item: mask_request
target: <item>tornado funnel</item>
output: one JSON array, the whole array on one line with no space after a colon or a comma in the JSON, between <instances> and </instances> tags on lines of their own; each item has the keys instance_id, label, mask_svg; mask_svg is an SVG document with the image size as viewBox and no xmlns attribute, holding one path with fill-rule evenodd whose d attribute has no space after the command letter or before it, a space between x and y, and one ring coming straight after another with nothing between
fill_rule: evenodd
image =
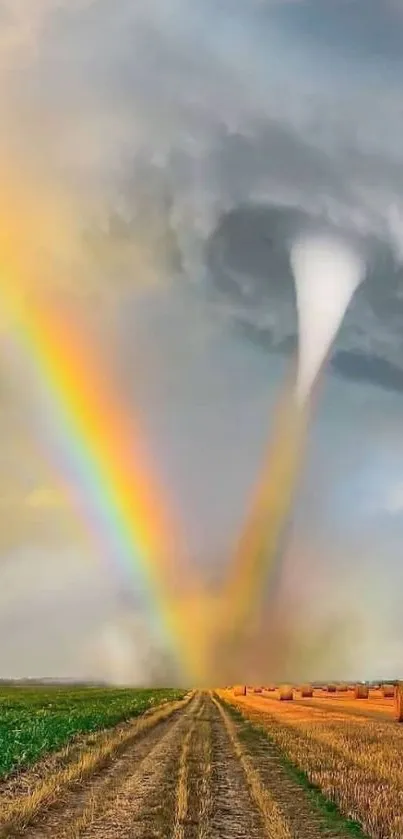
<instances>
[{"instance_id":1,"label":"tornado funnel","mask_svg":"<svg viewBox=\"0 0 403 839\"><path fill-rule=\"evenodd\" d=\"M310 235L299 239L292 245L290 257L295 280L299 326L299 354L296 392L299 403L304 402L308 396L335 337L351 300L364 275L365 264L360 254L350 245L331 236L324 237Z\"/></svg>"}]
</instances>

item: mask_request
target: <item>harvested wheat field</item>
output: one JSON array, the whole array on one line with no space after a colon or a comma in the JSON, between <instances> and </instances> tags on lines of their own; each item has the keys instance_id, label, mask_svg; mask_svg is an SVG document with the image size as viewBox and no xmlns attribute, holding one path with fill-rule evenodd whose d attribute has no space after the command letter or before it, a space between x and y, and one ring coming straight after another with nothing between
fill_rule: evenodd
<instances>
[{"instance_id":1,"label":"harvested wheat field","mask_svg":"<svg viewBox=\"0 0 403 839\"><path fill-rule=\"evenodd\" d=\"M355 694L355 688L335 694L313 690L313 696L304 700L304 705L309 705L332 711L339 710L346 714L362 716L363 715L369 718L380 719L394 719L394 693L385 697L381 690L370 690L367 698L357 700ZM300 698L297 693L296 698Z\"/></svg>"},{"instance_id":2,"label":"harvested wheat field","mask_svg":"<svg viewBox=\"0 0 403 839\"><path fill-rule=\"evenodd\" d=\"M257 692L240 685L220 691L68 691L11 694L2 698L2 713L10 725L0 733L3 759L0 784L0 837L42 839L213 839L321 839L346 839L352 836L379 839L403 839L403 726L396 722L393 697L385 698L382 690L372 692L368 700L354 700L352 692L346 696L311 693L311 686L278 686L277 690ZM286 694L293 701L281 701Z\"/></svg>"},{"instance_id":3,"label":"harvested wheat field","mask_svg":"<svg viewBox=\"0 0 403 839\"><path fill-rule=\"evenodd\" d=\"M242 703L245 711L258 714L258 721L277 725L272 718L264 716L253 703L265 703L261 695L231 691L193 691L187 694L176 691L101 691L97 694L74 695L69 712L69 691L60 692L49 702L38 696L32 702L43 703L31 712L38 724L29 730L29 720L14 729L15 747L0 780L0 836L39 839L207 839L233 839L237 837L252 839L348 839L350 835L365 836L359 827L331 807L284 759L290 748L282 730L295 733L295 719L290 725L280 711L277 738L268 737L266 731L252 725L237 712L231 703ZM38 732L53 732L53 744L47 753L46 745L51 740L37 739L34 754L27 760L26 747ZM59 705L63 707L71 730L66 742ZM109 705L122 720L112 725ZM275 705L297 710L297 703L279 702ZM127 717L130 701L133 705L135 717Z\"/></svg>"},{"instance_id":4,"label":"harvested wheat field","mask_svg":"<svg viewBox=\"0 0 403 839\"><path fill-rule=\"evenodd\" d=\"M278 749L280 754L331 801L343 815L359 823L366 835L378 839L401 839L403 835L403 726L396 721L396 710L393 697L385 699L382 691L370 692L370 699L354 699L354 693L330 700L316 691L313 699L300 699L298 692L291 703L280 702L274 695L236 697L224 691L221 695L225 703L236 707L245 719L265 732L272 747Z\"/></svg>"}]
</instances>

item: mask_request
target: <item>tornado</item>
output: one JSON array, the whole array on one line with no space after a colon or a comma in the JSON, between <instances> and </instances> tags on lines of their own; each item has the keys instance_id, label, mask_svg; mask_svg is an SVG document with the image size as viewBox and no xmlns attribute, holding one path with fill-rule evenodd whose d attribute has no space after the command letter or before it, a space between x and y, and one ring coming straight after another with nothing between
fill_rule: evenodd
<instances>
[{"instance_id":1,"label":"tornado","mask_svg":"<svg viewBox=\"0 0 403 839\"><path fill-rule=\"evenodd\" d=\"M296 392L297 399L300 404L307 400L337 333L350 302L364 275L365 263L360 253L347 243L330 236L311 236L298 239L292 246L290 257L296 288L299 329L299 344Z\"/></svg>"},{"instance_id":2,"label":"tornado","mask_svg":"<svg viewBox=\"0 0 403 839\"><path fill-rule=\"evenodd\" d=\"M288 381L282 394L273 433L270 437L256 485L253 501L231 563L226 598L227 605L225 633L228 641L227 654L241 668L241 652L248 625L256 619L279 553L279 548L292 507L304 455L306 436L310 413L311 393L350 302L364 275L365 264L359 252L347 243L332 236L322 236L309 234L293 242L290 255L296 287L299 333L299 348L294 386Z\"/></svg>"}]
</instances>

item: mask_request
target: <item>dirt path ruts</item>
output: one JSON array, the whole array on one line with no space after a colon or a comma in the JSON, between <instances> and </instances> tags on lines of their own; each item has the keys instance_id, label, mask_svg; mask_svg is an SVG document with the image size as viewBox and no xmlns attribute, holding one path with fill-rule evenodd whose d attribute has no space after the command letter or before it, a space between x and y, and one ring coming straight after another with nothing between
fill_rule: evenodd
<instances>
[{"instance_id":1,"label":"dirt path ruts","mask_svg":"<svg viewBox=\"0 0 403 839\"><path fill-rule=\"evenodd\" d=\"M24 834L32 839L106 839L113 837L162 836L158 826L167 823L167 817L172 821L174 799L177 777L177 765L182 739L188 729L190 721L200 708L201 699L198 695L187 705L149 729L142 737L129 745L108 768L91 778L75 790L71 790L57 809L50 811L40 826ZM149 828L144 832L146 824Z\"/></svg>"},{"instance_id":2,"label":"dirt path ruts","mask_svg":"<svg viewBox=\"0 0 403 839\"><path fill-rule=\"evenodd\" d=\"M265 836L258 808L251 798L242 767L230 741L220 713L207 695L201 695L189 706L149 753L137 771L133 771L112 793L110 805L106 811L103 803L102 811L85 830L76 834L82 839L149 839L156 837L178 839L225 839L247 836L251 839L261 839Z\"/></svg>"},{"instance_id":3,"label":"dirt path ruts","mask_svg":"<svg viewBox=\"0 0 403 839\"><path fill-rule=\"evenodd\" d=\"M186 761L191 735L196 702L190 708L185 710L176 721L170 724L155 743L144 743L147 753L139 763L138 753L128 755L127 765L123 774L118 777L111 789L107 802L102 801L102 805L91 824L85 830L80 832L80 839L121 839L139 839L146 835L150 837L166 835L172 836L174 832L176 809L176 793L183 763L181 756L183 751Z\"/></svg>"},{"instance_id":4,"label":"dirt path ruts","mask_svg":"<svg viewBox=\"0 0 403 839\"><path fill-rule=\"evenodd\" d=\"M258 732L252 737L245 737L245 722L233 718L226 707L209 694L198 694L185 706L150 729L118 756L114 762L75 790L70 790L58 808L50 811L40 825L26 831L25 836L31 839L166 839L233 839L246 836L250 839L322 839L324 835L330 838L345 839L344 833L324 831L319 817L313 812L304 790L287 776L278 755L264 736Z\"/></svg>"},{"instance_id":5,"label":"dirt path ruts","mask_svg":"<svg viewBox=\"0 0 403 839\"><path fill-rule=\"evenodd\" d=\"M210 836L214 839L235 839L246 836L250 839L263 839L265 833L259 809L252 801L250 793L243 768L218 708L211 702L209 708L211 724L212 748L212 781L214 800Z\"/></svg>"}]
</instances>

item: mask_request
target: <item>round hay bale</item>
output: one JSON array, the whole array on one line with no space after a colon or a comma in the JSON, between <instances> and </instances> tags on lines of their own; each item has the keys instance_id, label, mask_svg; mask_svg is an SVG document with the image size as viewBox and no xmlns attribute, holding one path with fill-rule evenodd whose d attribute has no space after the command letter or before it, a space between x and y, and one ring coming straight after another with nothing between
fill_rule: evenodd
<instances>
[{"instance_id":1,"label":"round hay bale","mask_svg":"<svg viewBox=\"0 0 403 839\"><path fill-rule=\"evenodd\" d=\"M305 684L307 685L302 685L300 688L300 693L302 698L306 698L313 697L313 689L311 685Z\"/></svg>"},{"instance_id":2,"label":"round hay bale","mask_svg":"<svg viewBox=\"0 0 403 839\"><path fill-rule=\"evenodd\" d=\"M337 692L341 693L342 692L347 692L347 689L348 691L347 685L345 685L342 684L337 686Z\"/></svg>"},{"instance_id":3,"label":"round hay bale","mask_svg":"<svg viewBox=\"0 0 403 839\"><path fill-rule=\"evenodd\" d=\"M234 687L233 692L234 696L245 696L246 694L246 686L244 685L238 685Z\"/></svg>"},{"instance_id":4,"label":"round hay bale","mask_svg":"<svg viewBox=\"0 0 403 839\"><path fill-rule=\"evenodd\" d=\"M327 692L330 693L336 693L336 685L334 684L329 684L327 687Z\"/></svg>"},{"instance_id":5,"label":"round hay bale","mask_svg":"<svg viewBox=\"0 0 403 839\"><path fill-rule=\"evenodd\" d=\"M261 694L262 692L262 688L260 687L255 687L254 689L254 693L257 694Z\"/></svg>"},{"instance_id":6,"label":"round hay bale","mask_svg":"<svg viewBox=\"0 0 403 839\"><path fill-rule=\"evenodd\" d=\"M382 696L385 698L394 698L395 694L395 685L386 684L382 686Z\"/></svg>"},{"instance_id":7,"label":"round hay bale","mask_svg":"<svg viewBox=\"0 0 403 839\"><path fill-rule=\"evenodd\" d=\"M368 699L369 693L369 689L367 685L359 684L355 685L354 694L355 699Z\"/></svg>"},{"instance_id":8,"label":"round hay bale","mask_svg":"<svg viewBox=\"0 0 403 839\"><path fill-rule=\"evenodd\" d=\"M396 686L395 693L395 717L398 722L403 722L403 683L399 682Z\"/></svg>"},{"instance_id":9,"label":"round hay bale","mask_svg":"<svg viewBox=\"0 0 403 839\"><path fill-rule=\"evenodd\" d=\"M265 689L268 692L272 692L276 690L276 686L274 684L270 684L266 686Z\"/></svg>"},{"instance_id":10,"label":"round hay bale","mask_svg":"<svg viewBox=\"0 0 403 839\"><path fill-rule=\"evenodd\" d=\"M278 697L280 701L289 701L293 700L293 690L292 686L284 685L279 688L278 693Z\"/></svg>"}]
</instances>

